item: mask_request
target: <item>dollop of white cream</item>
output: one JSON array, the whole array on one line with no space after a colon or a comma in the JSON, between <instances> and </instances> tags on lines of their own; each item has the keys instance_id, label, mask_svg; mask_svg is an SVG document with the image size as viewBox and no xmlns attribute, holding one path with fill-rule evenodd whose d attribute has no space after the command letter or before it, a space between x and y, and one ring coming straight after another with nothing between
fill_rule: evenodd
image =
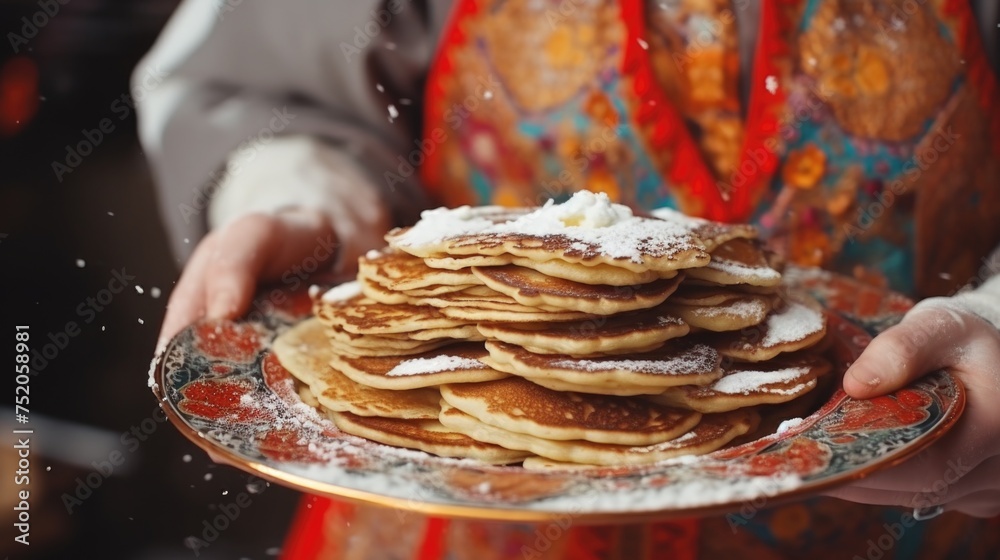
<instances>
[{"instance_id":1,"label":"dollop of white cream","mask_svg":"<svg viewBox=\"0 0 1000 560\"><path fill-rule=\"evenodd\" d=\"M343 283L329 290L322 295L322 300L326 302L333 303L341 302L352 298L362 293L360 283L356 281L352 281Z\"/></svg>"},{"instance_id":2,"label":"dollop of white cream","mask_svg":"<svg viewBox=\"0 0 1000 560\"><path fill-rule=\"evenodd\" d=\"M608 227L626 221L633 217L633 213L629 207L612 202L606 193L596 193L588 191L578 191L569 200L557 205L550 199L543 208L541 213L551 213L567 227L578 227L588 229L594 229Z\"/></svg>"}]
</instances>

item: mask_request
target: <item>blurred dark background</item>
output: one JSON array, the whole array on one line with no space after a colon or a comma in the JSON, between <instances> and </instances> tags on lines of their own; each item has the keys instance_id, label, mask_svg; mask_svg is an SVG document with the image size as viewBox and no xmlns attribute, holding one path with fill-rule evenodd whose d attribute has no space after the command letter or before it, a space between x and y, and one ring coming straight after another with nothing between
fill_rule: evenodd
<instances>
[{"instance_id":1,"label":"blurred dark background","mask_svg":"<svg viewBox=\"0 0 1000 560\"><path fill-rule=\"evenodd\" d=\"M168 424L150 424L157 404L147 386L147 371L167 299L180 267L170 252L158 216L151 177L136 137L134 110L119 101L128 91L129 73L157 36L177 2L169 0L124 1L88 0L3 0L0 9L0 173L0 269L3 283L2 320L8 363L13 362L15 325L29 325L33 349L51 342L49 357L38 357L30 384L31 469L30 546L14 543L15 484L13 387L0 405L0 430L5 434L0 456L0 521L3 527L0 555L15 558L61 558L84 557L153 559L196 557L188 537L202 537L203 521L217 514L216 508L247 488L248 476L234 469L216 465ZM271 558L277 555L299 495L277 486L253 486L252 504L209 547L196 550L199 558ZM79 307L100 294L123 268L143 293L131 286L95 311ZM94 475L117 449L124 459L109 476ZM89 137L94 149L77 160L67 151ZM101 120L109 117L115 128L95 141ZM135 427L142 436L128 435Z\"/></svg>"}]
</instances>

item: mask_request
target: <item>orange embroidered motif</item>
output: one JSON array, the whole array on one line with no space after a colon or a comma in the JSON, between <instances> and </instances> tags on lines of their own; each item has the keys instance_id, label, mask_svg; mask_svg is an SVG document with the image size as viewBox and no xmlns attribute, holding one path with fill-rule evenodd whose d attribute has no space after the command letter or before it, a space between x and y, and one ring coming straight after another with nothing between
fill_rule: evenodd
<instances>
[{"instance_id":1,"label":"orange embroidered motif","mask_svg":"<svg viewBox=\"0 0 1000 560\"><path fill-rule=\"evenodd\" d=\"M783 167L782 176L785 184L801 189L812 189L824 175L826 167L826 153L812 144L808 144L801 149L790 153Z\"/></svg>"}]
</instances>

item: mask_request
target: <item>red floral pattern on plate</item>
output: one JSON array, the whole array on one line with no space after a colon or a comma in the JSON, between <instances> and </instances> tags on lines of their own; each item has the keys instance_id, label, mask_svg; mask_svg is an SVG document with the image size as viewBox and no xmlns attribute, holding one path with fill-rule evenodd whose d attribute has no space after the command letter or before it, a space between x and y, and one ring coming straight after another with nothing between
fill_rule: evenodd
<instances>
[{"instance_id":1,"label":"red floral pattern on plate","mask_svg":"<svg viewBox=\"0 0 1000 560\"><path fill-rule=\"evenodd\" d=\"M932 403L932 397L925 392L909 389L903 389L892 395L874 398L869 400L851 400L845 403L842 408L843 417L838 421L827 426L827 430L832 433L848 433L890 429L918 424L928 419L930 415L927 409Z\"/></svg>"},{"instance_id":2,"label":"red floral pattern on plate","mask_svg":"<svg viewBox=\"0 0 1000 560\"><path fill-rule=\"evenodd\" d=\"M777 473L795 474L804 477L819 472L828 465L832 454L829 446L819 441L798 437L789 444L773 452L768 452L748 458L748 469L747 474L758 475L771 475Z\"/></svg>"},{"instance_id":3,"label":"red floral pattern on plate","mask_svg":"<svg viewBox=\"0 0 1000 560\"><path fill-rule=\"evenodd\" d=\"M257 354L264 348L264 341L259 330L251 323L239 323L228 321L211 321L197 324L194 328L194 345L197 350L212 359L223 360L228 362L249 363L256 359Z\"/></svg>"},{"instance_id":4,"label":"red floral pattern on plate","mask_svg":"<svg viewBox=\"0 0 1000 560\"><path fill-rule=\"evenodd\" d=\"M249 398L258 386L251 380L244 377L229 380L205 379L193 381L179 390L183 398L178 404L178 408L182 411L205 419L218 421L223 420L236 423L258 422L266 420L270 417L265 410L245 405L244 398Z\"/></svg>"}]
</instances>

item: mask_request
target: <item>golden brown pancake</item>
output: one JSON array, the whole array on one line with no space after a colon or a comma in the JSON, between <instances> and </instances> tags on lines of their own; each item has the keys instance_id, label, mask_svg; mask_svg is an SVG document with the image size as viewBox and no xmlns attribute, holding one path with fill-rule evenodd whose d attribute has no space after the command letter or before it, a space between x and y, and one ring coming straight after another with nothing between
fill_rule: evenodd
<instances>
[{"instance_id":1,"label":"golden brown pancake","mask_svg":"<svg viewBox=\"0 0 1000 560\"><path fill-rule=\"evenodd\" d=\"M690 283L687 279L670 297L668 303L699 307L710 307L719 306L749 296L747 292L728 286L714 285L710 286Z\"/></svg>"},{"instance_id":2,"label":"golden brown pancake","mask_svg":"<svg viewBox=\"0 0 1000 560\"><path fill-rule=\"evenodd\" d=\"M465 321L448 317L435 307L404 304L390 305L379 303L359 295L340 302L331 302L316 300L313 313L324 323L355 334L377 334L404 333L439 328L453 328L472 324L476 321Z\"/></svg>"},{"instance_id":3,"label":"golden brown pancake","mask_svg":"<svg viewBox=\"0 0 1000 560\"><path fill-rule=\"evenodd\" d=\"M622 267L599 264L591 266L571 263L557 259L547 260L536 260L519 257L512 257L510 264L533 269L547 276L588 284L620 286L631 286L652 282L660 278L671 278L676 275L678 271L654 271L636 272Z\"/></svg>"},{"instance_id":4,"label":"golden brown pancake","mask_svg":"<svg viewBox=\"0 0 1000 560\"><path fill-rule=\"evenodd\" d=\"M511 256L543 261L555 259L589 266L601 264L617 266L638 272L651 270L669 271L708 264L710 259L701 241L684 225L667 221L634 216L626 206L610 204L605 195L582 192L574 195L568 203L535 208L513 219L499 218L496 211L469 208L439 209L425 212L419 222L410 228L392 230L385 236L390 246L419 257ZM595 214L600 214L600 223L587 223Z\"/></svg>"},{"instance_id":5,"label":"golden brown pancake","mask_svg":"<svg viewBox=\"0 0 1000 560\"><path fill-rule=\"evenodd\" d=\"M699 422L701 415L697 412L661 406L639 399L549 390L517 376L495 381L449 385L440 387L443 401L489 425L545 439L564 440L581 440L622 445L649 445L674 439L692 428Z\"/></svg>"},{"instance_id":6,"label":"golden brown pancake","mask_svg":"<svg viewBox=\"0 0 1000 560\"><path fill-rule=\"evenodd\" d=\"M596 465L644 465L683 455L696 455L708 453L721 447L736 437L752 430L760 419L753 411L741 410L720 414L704 415L699 423L692 430L673 440L648 446L633 446L598 443L581 440L564 441L551 440L507 430L486 424L455 408L445 405L442 409L440 420L443 425L458 432L464 433L477 440L492 443L511 449L517 449L557 461Z\"/></svg>"},{"instance_id":7,"label":"golden brown pancake","mask_svg":"<svg viewBox=\"0 0 1000 560\"><path fill-rule=\"evenodd\" d=\"M718 247L727 242L734 239L756 239L758 235L757 228L750 224L729 224L685 215L671 208L654 209L651 214L658 219L674 222L688 228L691 233L700 239L708 251L713 251Z\"/></svg>"},{"instance_id":8,"label":"golden brown pancake","mask_svg":"<svg viewBox=\"0 0 1000 560\"><path fill-rule=\"evenodd\" d=\"M482 287L475 285L433 285L426 288L413 289L399 292L405 296L414 298L423 297L432 297L448 293L466 293L466 290L475 287Z\"/></svg>"},{"instance_id":9,"label":"golden brown pancake","mask_svg":"<svg viewBox=\"0 0 1000 560\"><path fill-rule=\"evenodd\" d=\"M272 350L279 361L294 377L307 385L322 407L330 410L352 412L358 415L425 419L438 417L440 394L436 389L422 389L407 391L391 391L371 388L358 384L331 367L328 362L333 356L321 323L314 319L308 319L289 329L277 337L272 344Z\"/></svg>"},{"instance_id":10,"label":"golden brown pancake","mask_svg":"<svg viewBox=\"0 0 1000 560\"><path fill-rule=\"evenodd\" d=\"M442 256L428 257L422 260L430 267L438 269L451 270L467 270L474 266L500 266L510 264L515 257L508 255L482 256L483 255L467 255L465 256Z\"/></svg>"},{"instance_id":11,"label":"golden brown pancake","mask_svg":"<svg viewBox=\"0 0 1000 560\"><path fill-rule=\"evenodd\" d=\"M666 310L680 317L686 323L692 327L717 332L732 331L754 326L763 322L772 308L772 297L748 294L715 306L694 306L669 303L665 306Z\"/></svg>"},{"instance_id":12,"label":"golden brown pancake","mask_svg":"<svg viewBox=\"0 0 1000 560\"><path fill-rule=\"evenodd\" d=\"M461 321L478 323L485 322L505 322L514 323L537 322L556 322L575 321L594 317L593 315L572 311L547 311L539 310L533 311L491 310L461 305L455 305L440 308L441 314Z\"/></svg>"},{"instance_id":13,"label":"golden brown pancake","mask_svg":"<svg viewBox=\"0 0 1000 560\"><path fill-rule=\"evenodd\" d=\"M495 370L481 361L488 354L481 343L460 343L412 357L359 357L344 355L330 357L331 365L355 381L364 385L382 389L401 390L435 386L445 383L472 383L500 379L509 375Z\"/></svg>"},{"instance_id":14,"label":"golden brown pancake","mask_svg":"<svg viewBox=\"0 0 1000 560\"><path fill-rule=\"evenodd\" d=\"M419 450L443 457L468 458L494 464L504 464L520 462L530 454L478 441L444 427L438 420L408 420L359 416L350 413L332 412L329 415L338 428L349 434L361 437L387 445Z\"/></svg>"},{"instance_id":15,"label":"golden brown pancake","mask_svg":"<svg viewBox=\"0 0 1000 560\"><path fill-rule=\"evenodd\" d=\"M606 315L653 307L663 302L679 286L683 276L679 275L669 279L661 279L636 286L614 286L585 284L548 276L528 268L510 265L501 267L475 267L471 270L486 286L511 297L519 303L531 307L543 309L562 309L593 314Z\"/></svg>"},{"instance_id":16,"label":"golden brown pancake","mask_svg":"<svg viewBox=\"0 0 1000 560\"><path fill-rule=\"evenodd\" d=\"M418 306L429 306L439 308L455 306L471 307L479 309L526 313L540 311L563 312L562 308L547 305L535 306L525 306L510 296L488 289L491 293L483 293L481 289L473 292L458 291L423 297L410 296L403 292L396 292L389 290L378 284L362 279L361 284L364 295L374 301L388 305L408 304Z\"/></svg>"},{"instance_id":17,"label":"golden brown pancake","mask_svg":"<svg viewBox=\"0 0 1000 560\"><path fill-rule=\"evenodd\" d=\"M706 266L690 270L690 277L725 285L742 284L773 287L778 285L781 281L781 273L771 267L763 250L751 240L740 238L727 241L711 252L712 261Z\"/></svg>"},{"instance_id":18,"label":"golden brown pancake","mask_svg":"<svg viewBox=\"0 0 1000 560\"><path fill-rule=\"evenodd\" d=\"M330 348L335 354L348 356L361 357L409 357L449 346L456 341L448 339L435 340L420 342L419 346L405 347L391 347L386 345L369 347L356 345L350 343L346 344L331 340L329 344Z\"/></svg>"},{"instance_id":19,"label":"golden brown pancake","mask_svg":"<svg viewBox=\"0 0 1000 560\"><path fill-rule=\"evenodd\" d=\"M753 406L788 402L801 396L815 388L816 378L831 371L831 364L819 356L804 355L796 358L771 360L765 363L734 363L724 368L725 375L711 385L674 387L659 395L647 397L650 401L665 405L680 407L707 413L722 412Z\"/></svg>"},{"instance_id":20,"label":"golden brown pancake","mask_svg":"<svg viewBox=\"0 0 1000 560\"><path fill-rule=\"evenodd\" d=\"M439 287L471 286L482 283L467 270L458 271L437 269L427 266L424 260L400 251L386 249L379 251L372 251L358 259L359 276L372 280L390 290L404 292Z\"/></svg>"},{"instance_id":21,"label":"golden brown pancake","mask_svg":"<svg viewBox=\"0 0 1000 560\"><path fill-rule=\"evenodd\" d=\"M578 358L556 354L534 354L511 344L489 341L485 345L490 354L484 361L493 368L543 384L549 380L571 383L575 390L591 393L623 396L660 393L668 387L692 384L706 384L714 381L723 375L720 368L721 356L710 347L702 344L696 345L674 340L654 351L625 358L617 357Z\"/></svg>"},{"instance_id":22,"label":"golden brown pancake","mask_svg":"<svg viewBox=\"0 0 1000 560\"><path fill-rule=\"evenodd\" d=\"M519 346L534 353L563 354L574 356L584 356L596 354L613 355L653 350L669 339L680 337L688 333L689 327L679 318L659 308L619 315L596 317L588 320L559 323L480 323L477 330L487 338Z\"/></svg>"},{"instance_id":23,"label":"golden brown pancake","mask_svg":"<svg viewBox=\"0 0 1000 560\"><path fill-rule=\"evenodd\" d=\"M781 309L771 313L763 324L737 332L706 336L705 341L713 346L724 356L742 361L755 362L770 360L785 352L792 352L814 346L822 340L826 332L826 318L815 302L808 304L794 302Z\"/></svg>"}]
</instances>

